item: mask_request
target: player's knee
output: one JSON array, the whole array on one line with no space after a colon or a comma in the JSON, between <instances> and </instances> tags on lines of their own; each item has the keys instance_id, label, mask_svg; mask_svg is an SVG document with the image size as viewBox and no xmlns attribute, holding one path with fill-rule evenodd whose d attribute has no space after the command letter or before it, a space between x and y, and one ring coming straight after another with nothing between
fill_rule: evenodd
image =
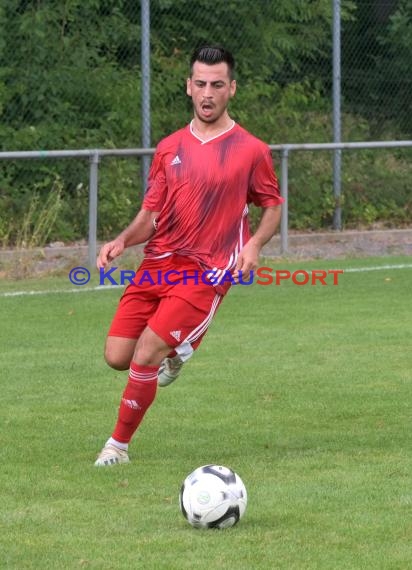
<instances>
[{"instance_id":1,"label":"player's knee","mask_svg":"<svg viewBox=\"0 0 412 570\"><path fill-rule=\"evenodd\" d=\"M116 370L127 370L129 369L136 343L136 340L132 339L118 337L108 336L106 340L104 355L105 360L110 367Z\"/></svg>"},{"instance_id":2,"label":"player's knee","mask_svg":"<svg viewBox=\"0 0 412 570\"><path fill-rule=\"evenodd\" d=\"M125 356L117 354L116 352L106 347L104 355L106 363L112 368L116 370L127 370L130 365L130 358L125 358Z\"/></svg>"}]
</instances>

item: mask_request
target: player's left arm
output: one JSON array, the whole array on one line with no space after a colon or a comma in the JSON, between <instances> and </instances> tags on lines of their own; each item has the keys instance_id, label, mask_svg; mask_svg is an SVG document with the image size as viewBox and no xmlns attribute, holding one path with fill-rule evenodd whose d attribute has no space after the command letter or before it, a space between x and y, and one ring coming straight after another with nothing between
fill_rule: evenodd
<instances>
[{"instance_id":1,"label":"player's left arm","mask_svg":"<svg viewBox=\"0 0 412 570\"><path fill-rule=\"evenodd\" d=\"M239 274L241 271L242 280L248 280L251 271L256 270L258 266L259 256L262 248L274 235L279 224L281 216L281 205L262 208L263 212L259 225L256 231L242 249L239 254L233 277L237 283L239 279Z\"/></svg>"}]
</instances>

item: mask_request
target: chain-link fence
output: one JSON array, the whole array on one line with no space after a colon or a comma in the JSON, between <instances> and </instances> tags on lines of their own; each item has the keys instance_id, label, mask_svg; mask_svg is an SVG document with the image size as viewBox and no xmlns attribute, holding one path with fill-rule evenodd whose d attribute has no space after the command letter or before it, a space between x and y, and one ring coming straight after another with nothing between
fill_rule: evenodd
<instances>
[{"instance_id":1,"label":"chain-link fence","mask_svg":"<svg viewBox=\"0 0 412 570\"><path fill-rule=\"evenodd\" d=\"M347 137L351 131L349 122L357 118L363 123L362 134L364 138L381 138L393 136L397 138L411 138L412 128L412 1L387 0L379 2L362 1L357 3L357 9L352 18L343 24L342 45L342 92L344 104L343 109L348 116L345 131ZM345 115L342 122L345 126Z\"/></svg>"},{"instance_id":2,"label":"chain-link fence","mask_svg":"<svg viewBox=\"0 0 412 570\"><path fill-rule=\"evenodd\" d=\"M2 150L138 147L142 144L141 2L137 0L75 0L68 2L53 0L3 0L0 9L0 142ZM151 144L190 120L192 106L184 93L189 54L200 41L222 42L234 52L237 62L238 91L231 108L232 117L268 143L305 142L330 142L332 138L332 0L305 2L297 0L150 0ZM412 75L409 70L412 59L412 0L341 0L342 50L342 141L410 139L412 128ZM73 163L47 165L15 163L3 168L0 177L0 229L4 243L13 236L13 230L3 218L10 207L16 217L26 208L34 192L41 195L57 176L61 180L67 203L72 203L65 215L65 226L75 228L73 240L87 233L76 217L79 189L87 186L87 181ZM99 229L101 237L112 235L127 222L126 216L111 218L110 212L119 211L120 204L138 204L136 197L141 193L140 161L111 161L102 173L100 189L106 216ZM292 191L294 177L301 184L297 193L317 191L316 184L302 184L314 163L300 162L291 178ZM398 151L391 173L404 166L406 158ZM303 218L296 209L297 228L302 225ZM329 191L331 173L328 169L326 185ZM329 217L325 214L323 224L329 224ZM365 170L371 162L364 158Z\"/></svg>"}]
</instances>

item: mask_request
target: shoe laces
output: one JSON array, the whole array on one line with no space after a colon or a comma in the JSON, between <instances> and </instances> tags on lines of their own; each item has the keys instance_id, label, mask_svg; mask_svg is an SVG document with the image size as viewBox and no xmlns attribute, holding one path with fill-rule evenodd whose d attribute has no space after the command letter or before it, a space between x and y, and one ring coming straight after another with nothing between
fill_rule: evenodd
<instances>
[{"instance_id":1,"label":"shoe laces","mask_svg":"<svg viewBox=\"0 0 412 570\"><path fill-rule=\"evenodd\" d=\"M99 459L104 459L112 457L114 455L121 456L128 453L124 450L121 450L121 449L111 444L107 444L102 450L99 456Z\"/></svg>"},{"instance_id":2,"label":"shoe laces","mask_svg":"<svg viewBox=\"0 0 412 570\"><path fill-rule=\"evenodd\" d=\"M165 368L170 372L174 373L179 371L183 364L182 360L177 356L172 358L167 358L165 362Z\"/></svg>"}]
</instances>

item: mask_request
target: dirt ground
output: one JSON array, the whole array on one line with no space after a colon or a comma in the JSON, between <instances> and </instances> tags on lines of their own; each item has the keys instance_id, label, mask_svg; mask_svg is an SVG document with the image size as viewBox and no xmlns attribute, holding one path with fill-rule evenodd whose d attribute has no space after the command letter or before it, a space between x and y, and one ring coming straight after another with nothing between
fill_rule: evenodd
<instances>
[{"instance_id":1,"label":"dirt ground","mask_svg":"<svg viewBox=\"0 0 412 570\"><path fill-rule=\"evenodd\" d=\"M277 259L301 260L320 259L340 259L348 257L382 256L401 255L412 255L412 228L400 230L378 230L311 233L290 233L288 240L288 252L282 255L280 245L280 235L275 236L263 249L263 255ZM71 267L82 265L87 265L88 253L87 244L79 244L67 246L61 243L54 243L46 247L32 250L0 250L0 279L21 279L34 276L63 274ZM134 268L138 259L142 256L142 247L138 246L129 250L117 264Z\"/></svg>"},{"instance_id":2,"label":"dirt ground","mask_svg":"<svg viewBox=\"0 0 412 570\"><path fill-rule=\"evenodd\" d=\"M298 234L290 233L288 243L288 252L286 257L300 259L336 259L350 257L405 255L412 255L412 228L402 230L376 230L332 232ZM276 236L264 249L264 254L276 257L280 255L280 237Z\"/></svg>"}]
</instances>

